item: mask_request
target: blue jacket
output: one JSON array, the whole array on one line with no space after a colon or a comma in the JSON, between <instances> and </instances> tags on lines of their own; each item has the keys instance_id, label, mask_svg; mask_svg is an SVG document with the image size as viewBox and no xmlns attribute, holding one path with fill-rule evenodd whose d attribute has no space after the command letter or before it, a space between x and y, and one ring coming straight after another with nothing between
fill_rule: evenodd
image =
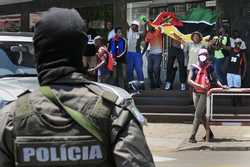
<instances>
[{"instance_id":1,"label":"blue jacket","mask_svg":"<svg viewBox=\"0 0 250 167\"><path fill-rule=\"evenodd\" d=\"M117 40L115 40L114 36L109 42L109 46L108 50L111 52L115 59L117 55L118 56L122 54L122 57L120 58L121 60L124 56L126 52L126 43L125 39L121 38L121 37Z\"/></svg>"}]
</instances>

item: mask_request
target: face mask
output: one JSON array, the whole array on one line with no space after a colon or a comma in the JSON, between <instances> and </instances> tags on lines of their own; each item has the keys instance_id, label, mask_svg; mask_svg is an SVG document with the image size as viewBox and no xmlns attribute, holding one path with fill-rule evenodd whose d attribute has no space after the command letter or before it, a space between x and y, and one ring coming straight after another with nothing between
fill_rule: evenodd
<instances>
[{"instance_id":1,"label":"face mask","mask_svg":"<svg viewBox=\"0 0 250 167\"><path fill-rule=\"evenodd\" d=\"M203 66L207 64L207 56L205 55L199 55L198 60L201 66Z\"/></svg>"},{"instance_id":2,"label":"face mask","mask_svg":"<svg viewBox=\"0 0 250 167\"><path fill-rule=\"evenodd\" d=\"M236 48L240 48L241 44L242 43L235 43L235 46Z\"/></svg>"},{"instance_id":3,"label":"face mask","mask_svg":"<svg viewBox=\"0 0 250 167\"><path fill-rule=\"evenodd\" d=\"M200 55L199 58L200 62L203 62L207 60L207 56L203 55Z\"/></svg>"}]
</instances>

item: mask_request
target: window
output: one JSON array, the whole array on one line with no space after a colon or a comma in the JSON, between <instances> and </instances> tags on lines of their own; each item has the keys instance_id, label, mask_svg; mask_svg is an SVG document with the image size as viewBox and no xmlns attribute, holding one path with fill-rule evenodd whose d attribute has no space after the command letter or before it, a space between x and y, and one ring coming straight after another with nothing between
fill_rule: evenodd
<instances>
[{"instance_id":1,"label":"window","mask_svg":"<svg viewBox=\"0 0 250 167\"><path fill-rule=\"evenodd\" d=\"M12 15L8 15L0 16L0 31L4 31L13 32L20 31L21 25L21 15L19 14L16 14Z\"/></svg>"},{"instance_id":2,"label":"window","mask_svg":"<svg viewBox=\"0 0 250 167\"><path fill-rule=\"evenodd\" d=\"M20 73L21 70L23 73L29 73L34 74L35 72L35 64L33 46L31 42L0 42L0 76L3 75L19 73Z\"/></svg>"}]
</instances>

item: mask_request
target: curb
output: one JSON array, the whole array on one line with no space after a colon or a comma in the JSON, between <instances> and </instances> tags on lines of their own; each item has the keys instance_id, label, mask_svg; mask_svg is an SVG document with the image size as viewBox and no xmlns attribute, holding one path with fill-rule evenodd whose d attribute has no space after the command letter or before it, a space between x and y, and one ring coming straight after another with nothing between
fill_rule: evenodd
<instances>
[{"instance_id":1,"label":"curb","mask_svg":"<svg viewBox=\"0 0 250 167\"><path fill-rule=\"evenodd\" d=\"M250 146L248 147L222 147L206 146L196 146L198 147L182 148L177 148L176 152L177 150L177 152L182 151L250 151Z\"/></svg>"},{"instance_id":2,"label":"curb","mask_svg":"<svg viewBox=\"0 0 250 167\"><path fill-rule=\"evenodd\" d=\"M176 151L178 152L179 151L216 151L249 151L250 149L250 141L246 141L230 142L203 142L193 143L189 143L187 139L186 139L177 147Z\"/></svg>"}]
</instances>

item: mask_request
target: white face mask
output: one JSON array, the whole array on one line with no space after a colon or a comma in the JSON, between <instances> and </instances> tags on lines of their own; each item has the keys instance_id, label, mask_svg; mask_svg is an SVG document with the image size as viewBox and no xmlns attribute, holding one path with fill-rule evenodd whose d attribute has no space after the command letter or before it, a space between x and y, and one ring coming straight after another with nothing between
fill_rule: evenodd
<instances>
[{"instance_id":1,"label":"white face mask","mask_svg":"<svg viewBox=\"0 0 250 167\"><path fill-rule=\"evenodd\" d=\"M207 56L203 55L201 55L198 57L200 62L205 62L207 60Z\"/></svg>"}]
</instances>

